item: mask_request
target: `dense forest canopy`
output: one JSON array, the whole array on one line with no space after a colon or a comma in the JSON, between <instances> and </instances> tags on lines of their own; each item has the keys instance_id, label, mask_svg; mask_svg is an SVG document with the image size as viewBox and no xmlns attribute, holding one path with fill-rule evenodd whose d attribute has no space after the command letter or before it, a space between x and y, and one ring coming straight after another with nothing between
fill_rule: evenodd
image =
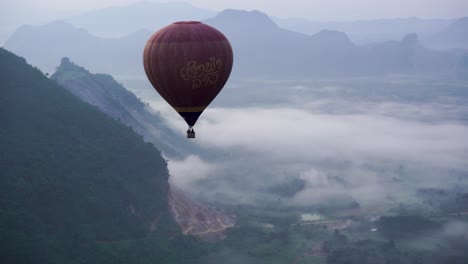
<instances>
[{"instance_id":1,"label":"dense forest canopy","mask_svg":"<svg viewBox=\"0 0 468 264\"><path fill-rule=\"evenodd\" d=\"M20 58L0 48L0 147L2 151L0 157L0 252L0 263L114 263L118 260L127 263L146 263L147 260L180 263L190 256L190 250L180 253L175 249L193 244L189 238L183 238L171 217L168 207L168 176L167 165L159 151L136 134L131 129L108 117L97 109L81 101ZM133 261L124 261L128 256Z\"/></svg>"}]
</instances>

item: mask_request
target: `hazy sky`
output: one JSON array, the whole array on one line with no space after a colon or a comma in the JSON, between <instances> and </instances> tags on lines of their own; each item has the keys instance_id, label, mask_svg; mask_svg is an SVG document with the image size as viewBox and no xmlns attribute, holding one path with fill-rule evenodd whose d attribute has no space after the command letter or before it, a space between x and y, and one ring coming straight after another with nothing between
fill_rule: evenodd
<instances>
[{"instance_id":1,"label":"hazy sky","mask_svg":"<svg viewBox=\"0 0 468 264\"><path fill-rule=\"evenodd\" d=\"M311 19L328 20L346 20L379 18L416 16L421 17L437 17L441 18L467 16L468 14L468 1L464 0L290 0L286 1L262 0L188 0L183 2L188 2L196 6L218 10L229 8L242 9L257 9L266 12L271 15L282 17L303 17ZM29 13L33 14L32 10L42 14L48 11L64 11L87 10L114 5L120 5L142 1L140 0L42 0L3 0L0 6L0 16L15 13ZM157 2L182 2L179 0L153 0Z\"/></svg>"}]
</instances>

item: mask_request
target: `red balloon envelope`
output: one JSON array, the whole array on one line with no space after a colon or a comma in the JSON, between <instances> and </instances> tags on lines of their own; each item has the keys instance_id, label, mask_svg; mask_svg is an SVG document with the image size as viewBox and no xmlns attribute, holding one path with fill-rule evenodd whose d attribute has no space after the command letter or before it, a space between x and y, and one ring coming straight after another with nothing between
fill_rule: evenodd
<instances>
[{"instance_id":1,"label":"red balloon envelope","mask_svg":"<svg viewBox=\"0 0 468 264\"><path fill-rule=\"evenodd\" d=\"M196 21L188 21L186 22L177 22L165 27L153 34L146 44L143 57L145 72L155 89L185 120L189 126L187 137L193 138L195 134L192 128L201 114L222 89L229 77L233 62L233 55L230 43L222 33L212 27Z\"/></svg>"}]
</instances>

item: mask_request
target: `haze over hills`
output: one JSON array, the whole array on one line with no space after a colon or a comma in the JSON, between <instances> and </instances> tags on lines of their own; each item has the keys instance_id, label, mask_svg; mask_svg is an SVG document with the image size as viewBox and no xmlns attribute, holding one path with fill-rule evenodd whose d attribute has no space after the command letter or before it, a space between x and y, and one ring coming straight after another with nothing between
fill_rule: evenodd
<instances>
[{"instance_id":1,"label":"haze over hills","mask_svg":"<svg viewBox=\"0 0 468 264\"><path fill-rule=\"evenodd\" d=\"M316 33L324 29L342 31L348 35L352 41L358 44L372 44L392 40L400 40L406 35L412 33L417 33L420 37L423 44L428 47L440 49L449 49L453 48L464 49L468 49L468 42L466 39L468 32L466 32L468 27L467 22L468 17L463 17L456 19L423 19L413 17L409 18L404 18L337 22L327 22L313 21L305 19L293 18L288 19L274 18L275 22L283 28L311 35Z\"/></svg>"},{"instance_id":2,"label":"haze over hills","mask_svg":"<svg viewBox=\"0 0 468 264\"><path fill-rule=\"evenodd\" d=\"M409 18L382 19L374 20L362 20L356 21L334 22L332 21L326 22L297 18L289 18L285 19L279 18L274 18L275 22L283 28L311 35L316 33L324 29L341 31L346 32L349 37L356 43L365 44L380 42L391 40L399 40L409 33L416 33L423 38L433 35L440 31L454 21L453 19L423 19L413 17Z\"/></svg>"},{"instance_id":3,"label":"haze over hills","mask_svg":"<svg viewBox=\"0 0 468 264\"><path fill-rule=\"evenodd\" d=\"M214 11L195 7L188 3L184 2L175 2L159 3L146 1L142 1L130 5L110 7L89 12L64 20L76 26L87 29L91 34L102 37L119 37L133 33L135 31L144 29L151 30L155 30L163 27L175 21L184 20L202 20L211 17L217 13Z\"/></svg>"},{"instance_id":4,"label":"haze over hills","mask_svg":"<svg viewBox=\"0 0 468 264\"><path fill-rule=\"evenodd\" d=\"M453 65L456 59L451 54L432 51L425 48L420 44L416 35L408 35L403 37L401 42L392 41L366 46L359 46L352 43L344 32L323 30L313 35L309 36L279 28L269 17L260 12L249 12L234 10L227 10L220 13L215 17L204 22L219 29L226 34L233 44L237 59L235 65L242 75L253 76L281 76L285 78L329 76L360 76L386 74L439 74L441 68L447 69L447 65ZM230 23L236 17L247 23ZM408 36L413 36L414 42L411 44L405 41Z\"/></svg>"},{"instance_id":5,"label":"haze over hills","mask_svg":"<svg viewBox=\"0 0 468 264\"><path fill-rule=\"evenodd\" d=\"M463 49L468 52L468 17L466 17L455 20L440 31L435 34L428 39L428 44L432 47L443 49Z\"/></svg>"},{"instance_id":6,"label":"haze over hills","mask_svg":"<svg viewBox=\"0 0 468 264\"><path fill-rule=\"evenodd\" d=\"M48 14L49 20L45 19L45 14L40 15L41 19L34 19L29 22L35 25L56 19L62 19L80 28L84 28L94 35L101 37L121 37L136 31L145 29L153 31L175 21L182 20L203 20L214 16L217 11L197 7L187 2L166 2L141 1L130 4L103 8L78 14L69 11L58 14ZM366 44L392 40L398 40L410 33L417 33L425 44L427 38L441 31L457 19L425 19L413 17L386 19L343 21L316 21L311 18L281 18L275 17L274 20L280 27L305 34L311 35L325 29L346 32L352 41L358 44ZM15 27L13 22L17 20L12 17L10 23L2 25L0 29L0 43L4 43L8 37L21 24L17 21Z\"/></svg>"},{"instance_id":7,"label":"haze over hills","mask_svg":"<svg viewBox=\"0 0 468 264\"><path fill-rule=\"evenodd\" d=\"M216 15L216 11L196 7L186 2L173 2L161 3L146 1L140 1L129 5L109 7L87 12L65 19L76 27L84 28L94 35L101 37L121 37L132 33L136 31L145 29L153 31L175 21L184 20L204 20ZM399 40L409 33L417 33L423 40L442 31L457 19L423 19L415 17L407 18L383 19L336 22L332 21L325 22L299 18L273 18L280 27L312 36L322 30L332 30L346 32L355 43L362 44L381 42L389 40Z\"/></svg>"},{"instance_id":8,"label":"haze over hills","mask_svg":"<svg viewBox=\"0 0 468 264\"><path fill-rule=\"evenodd\" d=\"M431 51L423 47L415 37L413 43L395 41L366 46L359 46L352 43L344 32L325 30L310 36L283 29L277 26L266 14L256 11L225 10L213 18L205 20L206 23L220 29L231 41L236 58L233 71L234 77L261 78L305 78L358 76L394 74L423 74L451 76L454 72L449 72L459 60L459 55L446 52ZM39 27L25 26L19 29L5 44L6 48L25 57L45 71L49 71L55 67L55 63L63 57L68 57L77 63L95 72L107 72L113 74L142 75L143 71L141 59L141 52L151 33L150 31L140 31L122 38L110 39L96 37L81 29L76 28L64 22L56 22ZM28 45L34 41L35 45Z\"/></svg>"},{"instance_id":9,"label":"haze over hills","mask_svg":"<svg viewBox=\"0 0 468 264\"><path fill-rule=\"evenodd\" d=\"M84 29L79 29L68 23L61 21L57 21L41 26L22 26L9 38L5 44L5 48L23 56L33 64L38 66L45 72L54 72L57 63L62 57L67 57L79 64L94 72L118 73L123 74L135 74L142 73L143 67L141 61L142 55L142 51L147 40L151 34L149 31L139 31L121 38L101 38L92 35Z\"/></svg>"}]
</instances>

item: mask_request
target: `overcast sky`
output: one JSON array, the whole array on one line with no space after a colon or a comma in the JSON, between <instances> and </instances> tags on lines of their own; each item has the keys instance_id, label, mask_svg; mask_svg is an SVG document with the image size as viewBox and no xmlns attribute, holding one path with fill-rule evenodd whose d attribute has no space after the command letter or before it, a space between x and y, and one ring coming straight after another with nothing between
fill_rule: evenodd
<instances>
[{"instance_id":1,"label":"overcast sky","mask_svg":"<svg viewBox=\"0 0 468 264\"><path fill-rule=\"evenodd\" d=\"M438 18L459 17L468 15L468 0L289 0L285 1L265 0L188 0L183 2L188 2L196 6L218 10L229 8L242 9L250 10L255 9L263 11L271 15L282 17L303 17L311 19L328 20L346 20L401 17L406 17L413 16L431 18L437 17ZM20 12L29 13L24 10L34 10L39 13L49 11L64 11L87 10L102 7L125 4L142 1L140 0L31 0L2 0L0 7L0 16ZM181 2L181 0L152 0L159 2Z\"/></svg>"}]
</instances>

